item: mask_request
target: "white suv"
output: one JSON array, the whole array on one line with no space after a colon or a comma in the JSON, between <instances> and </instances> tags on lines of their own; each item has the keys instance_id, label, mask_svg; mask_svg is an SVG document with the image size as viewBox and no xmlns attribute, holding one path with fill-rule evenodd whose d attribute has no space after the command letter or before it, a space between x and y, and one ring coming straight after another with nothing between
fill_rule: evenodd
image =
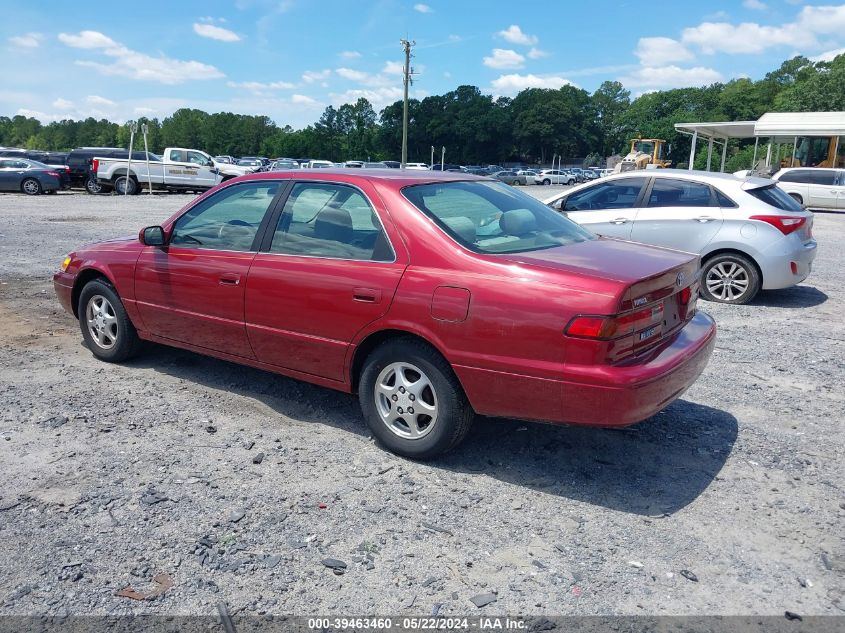
<instances>
[{"instance_id":1,"label":"white suv","mask_svg":"<svg viewBox=\"0 0 845 633\"><path fill-rule=\"evenodd\" d=\"M570 173L559 170L544 170L534 177L534 183L540 185L570 185L574 184L576 180L575 176Z\"/></svg>"},{"instance_id":2,"label":"white suv","mask_svg":"<svg viewBox=\"0 0 845 633\"><path fill-rule=\"evenodd\" d=\"M845 210L845 169L815 168L785 168L777 172L773 177L778 182L779 186L798 202L807 208L829 210Z\"/></svg>"}]
</instances>

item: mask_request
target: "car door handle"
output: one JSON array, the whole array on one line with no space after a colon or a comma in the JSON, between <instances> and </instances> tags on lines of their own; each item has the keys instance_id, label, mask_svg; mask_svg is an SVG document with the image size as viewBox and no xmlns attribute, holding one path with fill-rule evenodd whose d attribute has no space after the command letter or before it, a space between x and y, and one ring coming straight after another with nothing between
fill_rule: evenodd
<instances>
[{"instance_id":1,"label":"car door handle","mask_svg":"<svg viewBox=\"0 0 845 633\"><path fill-rule=\"evenodd\" d=\"M381 299L381 291L376 289L358 287L353 289L353 300L358 302L369 303L379 303Z\"/></svg>"},{"instance_id":2,"label":"car door handle","mask_svg":"<svg viewBox=\"0 0 845 633\"><path fill-rule=\"evenodd\" d=\"M628 218L618 218L611 221L609 222L612 224L617 225L621 225L626 223L629 221Z\"/></svg>"},{"instance_id":3,"label":"car door handle","mask_svg":"<svg viewBox=\"0 0 845 633\"><path fill-rule=\"evenodd\" d=\"M219 281L219 285L227 285L236 286L240 284L241 275L232 273L228 273L220 276Z\"/></svg>"},{"instance_id":4,"label":"car door handle","mask_svg":"<svg viewBox=\"0 0 845 633\"><path fill-rule=\"evenodd\" d=\"M711 217L707 216L700 216L692 219L700 223L705 223L710 222L715 220L716 218Z\"/></svg>"}]
</instances>

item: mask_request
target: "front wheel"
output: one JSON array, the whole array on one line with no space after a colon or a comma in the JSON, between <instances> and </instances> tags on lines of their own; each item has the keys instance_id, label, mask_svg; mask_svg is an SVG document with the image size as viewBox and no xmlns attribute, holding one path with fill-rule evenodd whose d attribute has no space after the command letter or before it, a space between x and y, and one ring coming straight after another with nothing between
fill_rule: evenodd
<instances>
[{"instance_id":1,"label":"front wheel","mask_svg":"<svg viewBox=\"0 0 845 633\"><path fill-rule=\"evenodd\" d=\"M399 339L384 343L374 350L366 360L359 383L359 398L364 416L370 429L382 444L392 452L413 459L431 459L455 447L465 438L475 415L449 364L435 351L423 342L411 339Z\"/></svg>"},{"instance_id":2,"label":"front wheel","mask_svg":"<svg viewBox=\"0 0 845 633\"><path fill-rule=\"evenodd\" d=\"M91 195L96 195L100 194L104 192L103 187L95 177L89 176L85 181L84 185L87 193Z\"/></svg>"},{"instance_id":3,"label":"front wheel","mask_svg":"<svg viewBox=\"0 0 845 633\"><path fill-rule=\"evenodd\" d=\"M542 182L543 185L551 185L551 180L549 179L544 179Z\"/></svg>"},{"instance_id":4,"label":"front wheel","mask_svg":"<svg viewBox=\"0 0 845 633\"><path fill-rule=\"evenodd\" d=\"M30 195L40 195L43 191L42 186L38 180L34 178L27 178L23 180L21 185L21 189L25 194Z\"/></svg>"},{"instance_id":5,"label":"front wheel","mask_svg":"<svg viewBox=\"0 0 845 633\"><path fill-rule=\"evenodd\" d=\"M715 256L704 263L702 274L703 282L701 288L702 297L710 301L732 304L745 304L752 300L759 290L761 285L760 275L755 265L747 258L738 254L725 254Z\"/></svg>"},{"instance_id":6,"label":"front wheel","mask_svg":"<svg viewBox=\"0 0 845 633\"><path fill-rule=\"evenodd\" d=\"M803 206L804 204L802 196L798 194L794 193L789 193L788 195L794 199L798 204Z\"/></svg>"},{"instance_id":7,"label":"front wheel","mask_svg":"<svg viewBox=\"0 0 845 633\"><path fill-rule=\"evenodd\" d=\"M98 359L108 362L121 362L135 355L140 347L140 340L135 329L128 316L118 295L111 285L102 279L96 279L87 283L80 294L78 312L79 322L86 345Z\"/></svg>"}]
</instances>

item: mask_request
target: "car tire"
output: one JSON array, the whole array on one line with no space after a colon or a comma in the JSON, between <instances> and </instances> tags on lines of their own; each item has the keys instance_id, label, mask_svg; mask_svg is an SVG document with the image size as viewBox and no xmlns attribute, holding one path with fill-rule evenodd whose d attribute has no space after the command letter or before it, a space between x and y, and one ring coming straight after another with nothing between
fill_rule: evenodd
<instances>
[{"instance_id":1,"label":"car tire","mask_svg":"<svg viewBox=\"0 0 845 633\"><path fill-rule=\"evenodd\" d=\"M455 447L464 439L470 428L475 415L451 367L441 355L424 342L415 339L404 338L387 341L372 351L365 361L359 384L359 399L364 417L370 429L383 446L392 452L411 459L424 460L434 458Z\"/></svg>"},{"instance_id":2,"label":"car tire","mask_svg":"<svg viewBox=\"0 0 845 633\"><path fill-rule=\"evenodd\" d=\"M43 193L43 189L41 183L37 179L33 178L25 178L21 184L21 191L28 195L39 195Z\"/></svg>"},{"instance_id":3,"label":"car tire","mask_svg":"<svg viewBox=\"0 0 845 633\"><path fill-rule=\"evenodd\" d=\"M85 181L84 186L87 193L91 195L98 195L104 193L104 187L100 184L98 180L92 176L89 176Z\"/></svg>"},{"instance_id":4,"label":"car tire","mask_svg":"<svg viewBox=\"0 0 845 633\"><path fill-rule=\"evenodd\" d=\"M794 199L797 203L803 206L804 204L802 196L796 193L789 193L788 195Z\"/></svg>"},{"instance_id":5,"label":"car tire","mask_svg":"<svg viewBox=\"0 0 845 633\"><path fill-rule=\"evenodd\" d=\"M134 195L138 193L139 189L137 182L133 177L120 176L114 180L114 191L119 195ZM124 186L126 190L124 193Z\"/></svg>"},{"instance_id":6,"label":"car tire","mask_svg":"<svg viewBox=\"0 0 845 633\"><path fill-rule=\"evenodd\" d=\"M706 300L720 303L735 304L745 304L751 301L759 291L761 286L761 276L755 264L743 255L728 253L714 256L706 260L703 266L701 278L701 295Z\"/></svg>"},{"instance_id":7,"label":"car tire","mask_svg":"<svg viewBox=\"0 0 845 633\"><path fill-rule=\"evenodd\" d=\"M95 357L106 362L118 363L126 360L137 354L141 345L141 341L115 289L105 279L99 278L87 283L80 293L78 311L78 317L84 341Z\"/></svg>"},{"instance_id":8,"label":"car tire","mask_svg":"<svg viewBox=\"0 0 845 633\"><path fill-rule=\"evenodd\" d=\"M551 185L551 180L549 179L544 179L542 182L543 185Z\"/></svg>"}]
</instances>

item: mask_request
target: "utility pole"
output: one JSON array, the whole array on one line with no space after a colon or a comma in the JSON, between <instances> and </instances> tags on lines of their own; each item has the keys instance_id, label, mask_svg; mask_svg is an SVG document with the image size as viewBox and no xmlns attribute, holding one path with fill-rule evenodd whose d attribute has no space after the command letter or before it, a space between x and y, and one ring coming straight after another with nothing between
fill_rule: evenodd
<instances>
[{"instance_id":1,"label":"utility pole","mask_svg":"<svg viewBox=\"0 0 845 633\"><path fill-rule=\"evenodd\" d=\"M403 46L405 57L403 72L404 95L403 102L403 119L402 138L401 161L401 168L405 169L407 162L408 117L408 100L409 86L412 82L412 70L410 66L411 50L415 45L415 41L410 41L403 39L399 41Z\"/></svg>"}]
</instances>

